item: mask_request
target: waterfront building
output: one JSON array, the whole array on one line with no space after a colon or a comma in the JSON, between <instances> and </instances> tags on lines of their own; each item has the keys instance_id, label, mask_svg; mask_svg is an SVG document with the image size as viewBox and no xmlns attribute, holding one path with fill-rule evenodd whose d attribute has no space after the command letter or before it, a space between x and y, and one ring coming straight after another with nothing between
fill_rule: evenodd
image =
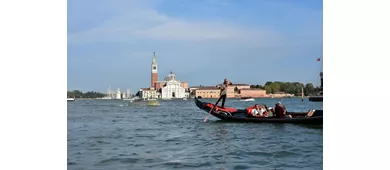
<instances>
[{"instance_id":1,"label":"waterfront building","mask_svg":"<svg viewBox=\"0 0 390 170\"><path fill-rule=\"evenodd\" d=\"M122 94L122 99L128 98L126 91L123 91Z\"/></svg>"},{"instance_id":2,"label":"waterfront building","mask_svg":"<svg viewBox=\"0 0 390 170\"><path fill-rule=\"evenodd\" d=\"M157 98L157 91L153 88L141 88L140 91L140 98L147 99L152 99Z\"/></svg>"},{"instance_id":3,"label":"waterfront building","mask_svg":"<svg viewBox=\"0 0 390 170\"><path fill-rule=\"evenodd\" d=\"M240 97L239 91L242 89L250 89L250 85L246 84L231 84L233 85L229 85L227 91L227 98L235 98ZM215 86L221 87L222 85L223 84L219 84ZM236 89L238 90L235 90Z\"/></svg>"},{"instance_id":4,"label":"waterfront building","mask_svg":"<svg viewBox=\"0 0 390 170\"><path fill-rule=\"evenodd\" d=\"M182 88L182 84L180 81L176 80L176 76L175 76L172 71L168 76L164 78L164 84L161 88L161 94L160 98L166 99L175 98L187 98L189 97L189 93L187 92L186 94L186 90L183 86Z\"/></svg>"},{"instance_id":5,"label":"waterfront building","mask_svg":"<svg viewBox=\"0 0 390 170\"><path fill-rule=\"evenodd\" d=\"M131 96L131 91L128 89L126 89L126 98L131 98L132 94Z\"/></svg>"},{"instance_id":6,"label":"waterfront building","mask_svg":"<svg viewBox=\"0 0 390 170\"><path fill-rule=\"evenodd\" d=\"M155 87L155 84L158 80L158 68L155 52L154 53L154 54L151 67L151 86L149 87Z\"/></svg>"},{"instance_id":7,"label":"waterfront building","mask_svg":"<svg viewBox=\"0 0 390 170\"><path fill-rule=\"evenodd\" d=\"M109 87L107 91L106 96L101 99L105 99L108 100L113 99L112 94L111 87Z\"/></svg>"},{"instance_id":8,"label":"waterfront building","mask_svg":"<svg viewBox=\"0 0 390 170\"><path fill-rule=\"evenodd\" d=\"M227 96L228 98L237 97L244 97L240 95L240 91L243 89L250 89L250 85L246 84L233 84L228 86ZM237 92L236 90L237 88ZM250 95L249 97L251 97Z\"/></svg>"},{"instance_id":9,"label":"waterfront building","mask_svg":"<svg viewBox=\"0 0 390 170\"><path fill-rule=\"evenodd\" d=\"M183 81L180 81L176 79L176 75L171 71L169 75L165 77L163 81L158 81L158 66L155 53L154 54L151 66L151 84L150 82L151 87L149 88L141 88L140 91L140 96L142 96L142 98L151 98L149 97L156 98L168 99L177 98L188 98L189 96L188 83Z\"/></svg>"},{"instance_id":10,"label":"waterfront building","mask_svg":"<svg viewBox=\"0 0 390 170\"><path fill-rule=\"evenodd\" d=\"M128 89L125 91L121 92L119 87L116 92L110 88L112 87L110 86L107 91L107 92L103 98L101 99L122 99L131 98L131 93L129 89Z\"/></svg>"},{"instance_id":11,"label":"waterfront building","mask_svg":"<svg viewBox=\"0 0 390 170\"><path fill-rule=\"evenodd\" d=\"M121 93L119 88L118 87L117 92L115 98L116 99L121 99Z\"/></svg>"},{"instance_id":12,"label":"waterfront building","mask_svg":"<svg viewBox=\"0 0 390 170\"><path fill-rule=\"evenodd\" d=\"M268 97L268 95L267 95L265 90L256 88L243 88L245 89L240 89L240 96L243 97L250 97L255 98Z\"/></svg>"},{"instance_id":13,"label":"waterfront building","mask_svg":"<svg viewBox=\"0 0 390 170\"><path fill-rule=\"evenodd\" d=\"M220 96L220 89L214 86L203 86L199 87L194 87L190 88L193 89L192 94L193 94L197 97L206 98L219 98Z\"/></svg>"},{"instance_id":14,"label":"waterfront building","mask_svg":"<svg viewBox=\"0 0 390 170\"><path fill-rule=\"evenodd\" d=\"M262 98L266 98L271 97L275 98L288 97L294 97L294 94L288 94L283 92L279 92L274 94L267 94L265 90L257 88L250 88L250 85L246 84L233 84L229 86L228 87L227 94L227 98L238 98L243 97ZM222 85L220 84L219 84L215 86L194 86L189 88L190 92L191 92L191 96L205 98L219 98L221 90L217 87ZM238 90L233 90L236 89Z\"/></svg>"}]
</instances>

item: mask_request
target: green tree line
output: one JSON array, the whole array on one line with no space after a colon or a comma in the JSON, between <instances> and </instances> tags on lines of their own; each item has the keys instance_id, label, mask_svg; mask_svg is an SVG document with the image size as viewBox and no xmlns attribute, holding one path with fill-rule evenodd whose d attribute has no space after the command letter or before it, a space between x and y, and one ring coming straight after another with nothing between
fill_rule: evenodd
<instances>
[{"instance_id":1,"label":"green tree line","mask_svg":"<svg viewBox=\"0 0 390 170\"><path fill-rule=\"evenodd\" d=\"M72 90L74 91L67 91L67 94L68 98L101 98L105 96L105 94L99 92L89 91L85 93L81 92L83 91L76 90Z\"/></svg>"},{"instance_id":2,"label":"green tree line","mask_svg":"<svg viewBox=\"0 0 390 170\"><path fill-rule=\"evenodd\" d=\"M265 90L267 94L271 93L276 94L274 93L282 92L291 94L295 94L296 96L300 96L301 94L302 86L303 88L304 94L305 96L318 94L317 93L321 91L320 87L314 87L312 83L307 83L306 85L302 83L296 82L281 82L277 81L273 82L269 81L262 86L263 85L252 85L249 87L254 88L259 88Z\"/></svg>"}]
</instances>

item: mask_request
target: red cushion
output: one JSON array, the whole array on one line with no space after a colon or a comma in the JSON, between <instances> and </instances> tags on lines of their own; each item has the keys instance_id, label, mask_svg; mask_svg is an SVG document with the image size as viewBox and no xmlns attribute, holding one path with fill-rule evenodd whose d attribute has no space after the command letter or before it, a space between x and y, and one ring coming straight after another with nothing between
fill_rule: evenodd
<instances>
[{"instance_id":1,"label":"red cushion","mask_svg":"<svg viewBox=\"0 0 390 170\"><path fill-rule=\"evenodd\" d=\"M229 107L222 108L219 106L217 106L214 108L222 111L232 112L236 112L238 110L235 108L227 108ZM210 108L213 108L214 106L214 104L208 103L205 105Z\"/></svg>"}]
</instances>

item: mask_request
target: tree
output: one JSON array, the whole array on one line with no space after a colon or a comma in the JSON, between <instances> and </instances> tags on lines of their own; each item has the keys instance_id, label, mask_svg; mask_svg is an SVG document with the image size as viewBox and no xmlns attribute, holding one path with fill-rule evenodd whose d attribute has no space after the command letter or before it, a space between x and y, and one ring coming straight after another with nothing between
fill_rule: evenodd
<instances>
[{"instance_id":1,"label":"tree","mask_svg":"<svg viewBox=\"0 0 390 170\"><path fill-rule=\"evenodd\" d=\"M276 83L272 84L270 86L272 90L272 92L273 94L279 92L280 92L280 84Z\"/></svg>"},{"instance_id":2,"label":"tree","mask_svg":"<svg viewBox=\"0 0 390 170\"><path fill-rule=\"evenodd\" d=\"M302 92L302 87L303 89L304 95L311 95L316 94L320 91L321 91L320 87L314 87L312 83L305 84L297 82L282 82L278 81L272 82L268 81L262 88L265 90L267 94L272 93L284 92L289 94L293 94L297 96L300 96ZM257 85L254 87L258 88L262 86ZM250 86L253 87L254 85Z\"/></svg>"},{"instance_id":3,"label":"tree","mask_svg":"<svg viewBox=\"0 0 390 170\"><path fill-rule=\"evenodd\" d=\"M273 84L273 82L269 81L267 82L266 82L264 86L267 86Z\"/></svg>"},{"instance_id":4,"label":"tree","mask_svg":"<svg viewBox=\"0 0 390 170\"><path fill-rule=\"evenodd\" d=\"M71 91L67 91L67 97L70 98L75 98L75 94Z\"/></svg>"},{"instance_id":5,"label":"tree","mask_svg":"<svg viewBox=\"0 0 390 170\"><path fill-rule=\"evenodd\" d=\"M256 85L256 88L260 88L262 89L264 88L260 85Z\"/></svg>"},{"instance_id":6,"label":"tree","mask_svg":"<svg viewBox=\"0 0 390 170\"><path fill-rule=\"evenodd\" d=\"M309 83L305 85L305 87L304 91L305 95L311 95L315 93L315 91L314 87L312 83Z\"/></svg>"},{"instance_id":7,"label":"tree","mask_svg":"<svg viewBox=\"0 0 390 170\"><path fill-rule=\"evenodd\" d=\"M267 94L272 93L272 88L269 86L265 86L265 89Z\"/></svg>"},{"instance_id":8,"label":"tree","mask_svg":"<svg viewBox=\"0 0 390 170\"><path fill-rule=\"evenodd\" d=\"M67 96L70 98L100 98L106 96L103 93L91 91L84 93L83 92L78 90L73 90L75 91L67 91Z\"/></svg>"},{"instance_id":9,"label":"tree","mask_svg":"<svg viewBox=\"0 0 390 170\"><path fill-rule=\"evenodd\" d=\"M256 84L258 85L250 85L250 88L258 88L263 89L263 87L264 86L260 85Z\"/></svg>"},{"instance_id":10,"label":"tree","mask_svg":"<svg viewBox=\"0 0 390 170\"><path fill-rule=\"evenodd\" d=\"M77 98L82 98L83 97L83 93L82 92L78 90L74 90L73 93L76 99Z\"/></svg>"}]
</instances>

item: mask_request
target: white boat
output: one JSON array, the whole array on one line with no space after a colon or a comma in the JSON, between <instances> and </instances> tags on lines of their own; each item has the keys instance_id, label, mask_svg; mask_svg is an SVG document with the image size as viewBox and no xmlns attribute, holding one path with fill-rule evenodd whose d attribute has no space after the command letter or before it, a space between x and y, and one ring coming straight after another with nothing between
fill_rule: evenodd
<instances>
[{"instance_id":1,"label":"white boat","mask_svg":"<svg viewBox=\"0 0 390 170\"><path fill-rule=\"evenodd\" d=\"M239 100L242 101L255 101L255 99L251 97L243 97Z\"/></svg>"},{"instance_id":2,"label":"white boat","mask_svg":"<svg viewBox=\"0 0 390 170\"><path fill-rule=\"evenodd\" d=\"M67 102L70 102L75 101L75 98L67 98Z\"/></svg>"},{"instance_id":3,"label":"white boat","mask_svg":"<svg viewBox=\"0 0 390 170\"><path fill-rule=\"evenodd\" d=\"M144 99L142 99L137 96L135 97L134 97L128 100L130 102L142 101Z\"/></svg>"},{"instance_id":4,"label":"white boat","mask_svg":"<svg viewBox=\"0 0 390 170\"><path fill-rule=\"evenodd\" d=\"M183 100L187 100L187 98L183 98Z\"/></svg>"}]
</instances>

